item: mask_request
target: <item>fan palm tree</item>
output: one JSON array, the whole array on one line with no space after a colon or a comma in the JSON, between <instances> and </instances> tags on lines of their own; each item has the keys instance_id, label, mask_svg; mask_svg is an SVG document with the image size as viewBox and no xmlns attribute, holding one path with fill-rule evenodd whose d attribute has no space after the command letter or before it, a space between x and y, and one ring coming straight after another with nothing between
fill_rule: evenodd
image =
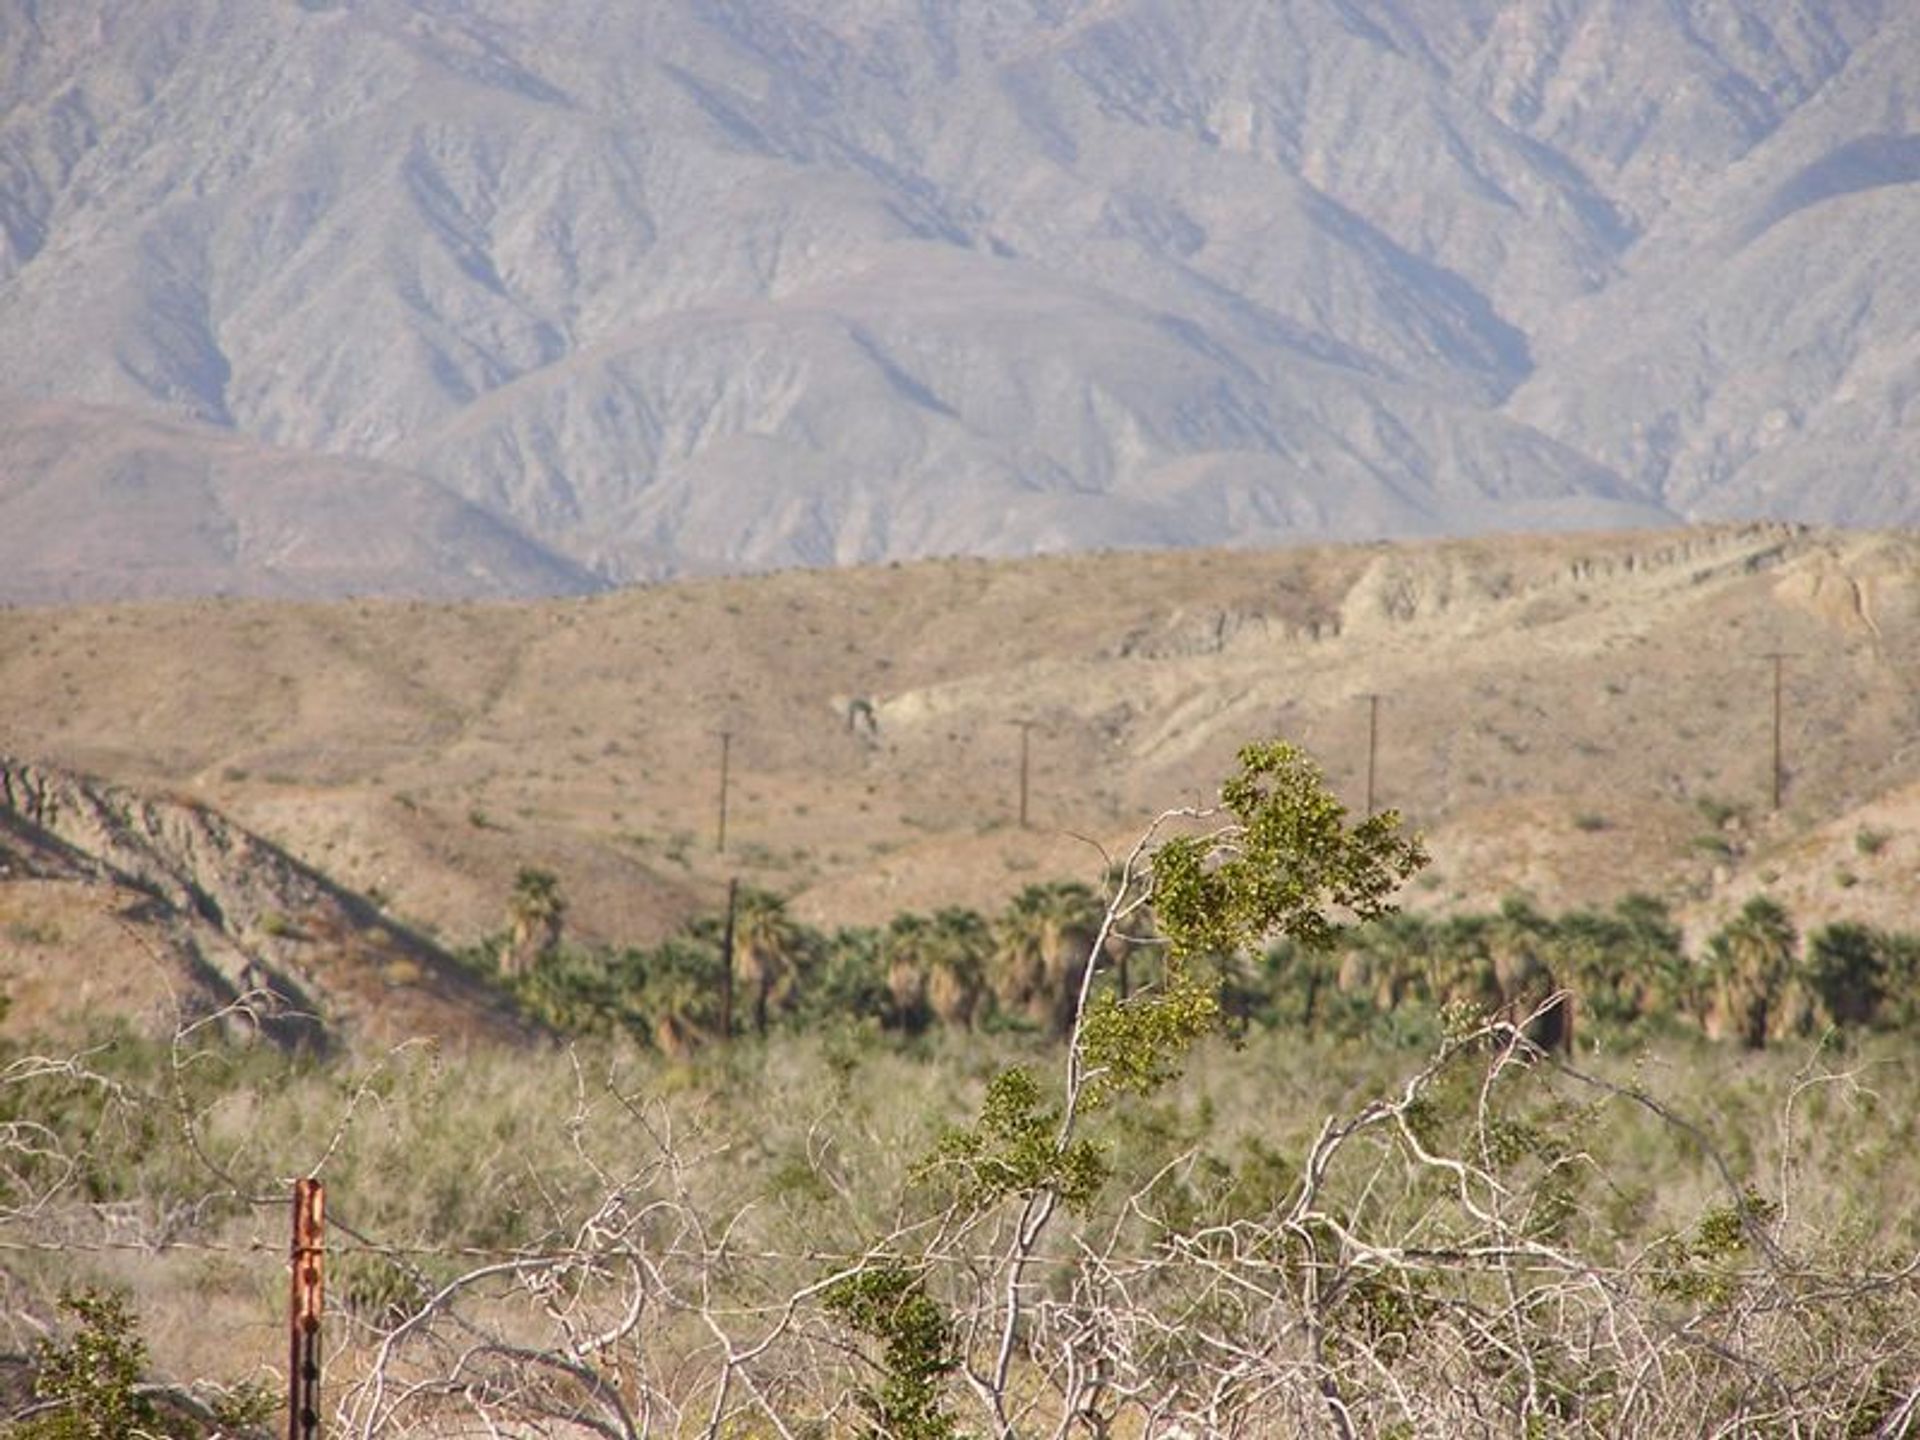
<instances>
[{"instance_id":1,"label":"fan palm tree","mask_svg":"<svg viewBox=\"0 0 1920 1440\"><path fill-rule=\"evenodd\" d=\"M508 905L509 940L502 962L502 972L510 976L525 974L537 963L551 955L558 946L566 907L555 874L542 869L524 868L518 872Z\"/></svg>"},{"instance_id":2,"label":"fan palm tree","mask_svg":"<svg viewBox=\"0 0 1920 1440\"><path fill-rule=\"evenodd\" d=\"M1886 946L1879 932L1859 923L1841 922L1824 928L1811 935L1808 948L1809 984L1832 1023L1844 1026L1865 1026L1875 1024L1888 997Z\"/></svg>"},{"instance_id":3,"label":"fan palm tree","mask_svg":"<svg viewBox=\"0 0 1920 1440\"><path fill-rule=\"evenodd\" d=\"M1458 947L1440 944L1429 923L1416 916L1389 915L1344 937L1336 978L1337 989L1343 994L1364 997L1378 1013L1390 1013L1425 986L1437 1003L1449 998L1462 998Z\"/></svg>"},{"instance_id":4,"label":"fan palm tree","mask_svg":"<svg viewBox=\"0 0 1920 1440\"><path fill-rule=\"evenodd\" d=\"M1544 955L1552 941L1552 925L1523 901L1510 899L1503 905L1501 917L1489 927L1488 946L1501 1016L1522 1029L1528 1041L1545 1051L1560 1049L1571 1055L1574 1043L1572 1006Z\"/></svg>"},{"instance_id":5,"label":"fan palm tree","mask_svg":"<svg viewBox=\"0 0 1920 1440\"><path fill-rule=\"evenodd\" d=\"M639 991L635 1008L648 1021L655 1046L668 1056L683 1057L719 1035L720 1005L717 981L720 958L710 946L692 938L682 936L669 939L650 950L633 955L630 966Z\"/></svg>"},{"instance_id":6,"label":"fan palm tree","mask_svg":"<svg viewBox=\"0 0 1920 1440\"><path fill-rule=\"evenodd\" d=\"M1555 925L1554 951L1561 978L1579 994L1582 1008L1596 1020L1611 1024L1629 1023L1655 1013L1684 1012L1692 1007L1681 933L1672 923L1663 902L1645 895L1628 895L1607 912L1584 910L1561 916Z\"/></svg>"},{"instance_id":7,"label":"fan palm tree","mask_svg":"<svg viewBox=\"0 0 1920 1440\"><path fill-rule=\"evenodd\" d=\"M935 943L933 925L924 917L910 912L894 916L881 938L881 954L889 1000L889 1021L897 1027L915 1034L926 1027L930 1015L928 1000L931 959Z\"/></svg>"},{"instance_id":8,"label":"fan palm tree","mask_svg":"<svg viewBox=\"0 0 1920 1440\"><path fill-rule=\"evenodd\" d=\"M1009 905L994 924L994 991L1001 1005L1062 1036L1072 1025L1080 987L1104 911L1098 899L1088 886L1075 882L1028 886Z\"/></svg>"},{"instance_id":9,"label":"fan palm tree","mask_svg":"<svg viewBox=\"0 0 1920 1440\"><path fill-rule=\"evenodd\" d=\"M734 973L736 981L751 998L756 1034L766 1035L772 1010L790 1005L796 991L800 969L805 960L806 932L787 912L785 898L771 892L745 886L738 893L734 923Z\"/></svg>"},{"instance_id":10,"label":"fan palm tree","mask_svg":"<svg viewBox=\"0 0 1920 1440\"><path fill-rule=\"evenodd\" d=\"M1798 936L1786 911L1776 902L1762 895L1751 899L1734 919L1711 937L1708 943L1708 961L1713 990L1713 1009L1709 1019L1709 1033L1736 1035L1747 1048L1764 1049L1770 1035L1781 1033Z\"/></svg>"},{"instance_id":11,"label":"fan palm tree","mask_svg":"<svg viewBox=\"0 0 1920 1440\"><path fill-rule=\"evenodd\" d=\"M960 907L947 907L936 914L931 927L927 997L932 1014L944 1025L971 1028L986 993L986 966L995 946L991 928L979 913Z\"/></svg>"}]
</instances>

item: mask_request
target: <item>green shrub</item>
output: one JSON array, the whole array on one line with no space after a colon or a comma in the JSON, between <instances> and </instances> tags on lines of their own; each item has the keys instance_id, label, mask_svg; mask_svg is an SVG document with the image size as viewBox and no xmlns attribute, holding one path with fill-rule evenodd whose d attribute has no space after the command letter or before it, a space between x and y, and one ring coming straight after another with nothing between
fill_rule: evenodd
<instances>
[{"instance_id":1,"label":"green shrub","mask_svg":"<svg viewBox=\"0 0 1920 1440\"><path fill-rule=\"evenodd\" d=\"M244 1387L222 1396L208 1408L205 1421L186 1412L182 1401L163 1407L142 1383L148 1353L126 1298L109 1292L87 1289L64 1292L60 1306L80 1323L67 1340L42 1340L34 1352L35 1395L49 1408L8 1428L7 1440L124 1440L138 1436L161 1440L191 1440L222 1435L266 1419L277 1407L273 1396L260 1387Z\"/></svg>"},{"instance_id":2,"label":"green shrub","mask_svg":"<svg viewBox=\"0 0 1920 1440\"><path fill-rule=\"evenodd\" d=\"M875 1440L957 1440L959 1433L954 1420L941 1403L942 1381L959 1366L958 1333L951 1319L926 1292L921 1277L897 1260L881 1260L831 1284L821 1295L825 1308L858 1334L882 1341L881 1382L860 1394Z\"/></svg>"}]
</instances>

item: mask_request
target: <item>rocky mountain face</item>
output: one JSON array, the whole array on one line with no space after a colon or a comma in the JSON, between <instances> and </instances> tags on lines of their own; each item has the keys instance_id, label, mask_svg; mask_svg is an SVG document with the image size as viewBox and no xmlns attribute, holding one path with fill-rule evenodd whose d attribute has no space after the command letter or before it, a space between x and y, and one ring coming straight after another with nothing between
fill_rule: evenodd
<instances>
[{"instance_id":1,"label":"rocky mountain face","mask_svg":"<svg viewBox=\"0 0 1920 1440\"><path fill-rule=\"evenodd\" d=\"M1608 525L1739 514L1898 525L1920 513L1902 457L1912 457L1920 149L1909 76L1920 71L1920 13L1890 0L1399 0L853 0L0 0L0 536L34 535L0 552L0 597L209 589L549 592L673 573L907 557ZM20 440L56 403L104 428L167 425L168 466L123 443L77 457ZM126 525L157 483L174 524Z\"/></svg>"}]
</instances>

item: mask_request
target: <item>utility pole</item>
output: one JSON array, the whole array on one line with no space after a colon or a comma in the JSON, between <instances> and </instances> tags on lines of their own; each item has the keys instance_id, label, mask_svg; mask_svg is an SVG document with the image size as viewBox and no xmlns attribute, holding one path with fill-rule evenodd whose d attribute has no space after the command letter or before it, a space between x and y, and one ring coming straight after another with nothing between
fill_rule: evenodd
<instances>
[{"instance_id":1,"label":"utility pole","mask_svg":"<svg viewBox=\"0 0 1920 1440\"><path fill-rule=\"evenodd\" d=\"M729 878L722 950L722 969L720 979L720 1040L723 1045L730 1044L733 1030L735 925L738 887L738 876Z\"/></svg>"},{"instance_id":2,"label":"utility pole","mask_svg":"<svg viewBox=\"0 0 1920 1440\"><path fill-rule=\"evenodd\" d=\"M716 852L724 855L726 848L727 809L731 742L734 735L731 731L724 730L719 733L721 746L716 847Z\"/></svg>"},{"instance_id":3,"label":"utility pole","mask_svg":"<svg viewBox=\"0 0 1920 1440\"><path fill-rule=\"evenodd\" d=\"M318 1440L320 1433L320 1327L323 1308L324 1194L321 1182L313 1177L295 1181L292 1217L290 1330L288 1440Z\"/></svg>"},{"instance_id":4,"label":"utility pole","mask_svg":"<svg viewBox=\"0 0 1920 1440\"><path fill-rule=\"evenodd\" d=\"M1776 814L1782 806L1783 779L1783 663L1786 658L1793 658L1786 652L1768 652L1762 657L1771 661L1773 669L1772 704L1772 744L1771 799L1772 809Z\"/></svg>"},{"instance_id":5,"label":"utility pole","mask_svg":"<svg viewBox=\"0 0 1920 1440\"><path fill-rule=\"evenodd\" d=\"M1370 819L1375 813L1377 745L1380 696L1374 692L1365 696L1369 703L1368 733L1365 802L1365 815Z\"/></svg>"},{"instance_id":6,"label":"utility pole","mask_svg":"<svg viewBox=\"0 0 1920 1440\"><path fill-rule=\"evenodd\" d=\"M1023 830L1029 826L1030 733L1036 722L1025 719L1012 722L1021 732L1021 743L1019 777L1019 825Z\"/></svg>"}]
</instances>

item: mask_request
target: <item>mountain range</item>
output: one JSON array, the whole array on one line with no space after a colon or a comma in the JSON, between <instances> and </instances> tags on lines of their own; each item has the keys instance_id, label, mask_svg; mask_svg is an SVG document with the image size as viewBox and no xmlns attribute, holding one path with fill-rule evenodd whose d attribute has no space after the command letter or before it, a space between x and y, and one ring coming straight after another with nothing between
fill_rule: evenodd
<instances>
[{"instance_id":1,"label":"mountain range","mask_svg":"<svg viewBox=\"0 0 1920 1440\"><path fill-rule=\"evenodd\" d=\"M1900 527L1920 517L1912 411L1920 388L1919 10L1873 0L647 0L0 0L0 600L39 601L173 594L569 594L665 576L914 558L1646 525L1738 516Z\"/></svg>"}]
</instances>

